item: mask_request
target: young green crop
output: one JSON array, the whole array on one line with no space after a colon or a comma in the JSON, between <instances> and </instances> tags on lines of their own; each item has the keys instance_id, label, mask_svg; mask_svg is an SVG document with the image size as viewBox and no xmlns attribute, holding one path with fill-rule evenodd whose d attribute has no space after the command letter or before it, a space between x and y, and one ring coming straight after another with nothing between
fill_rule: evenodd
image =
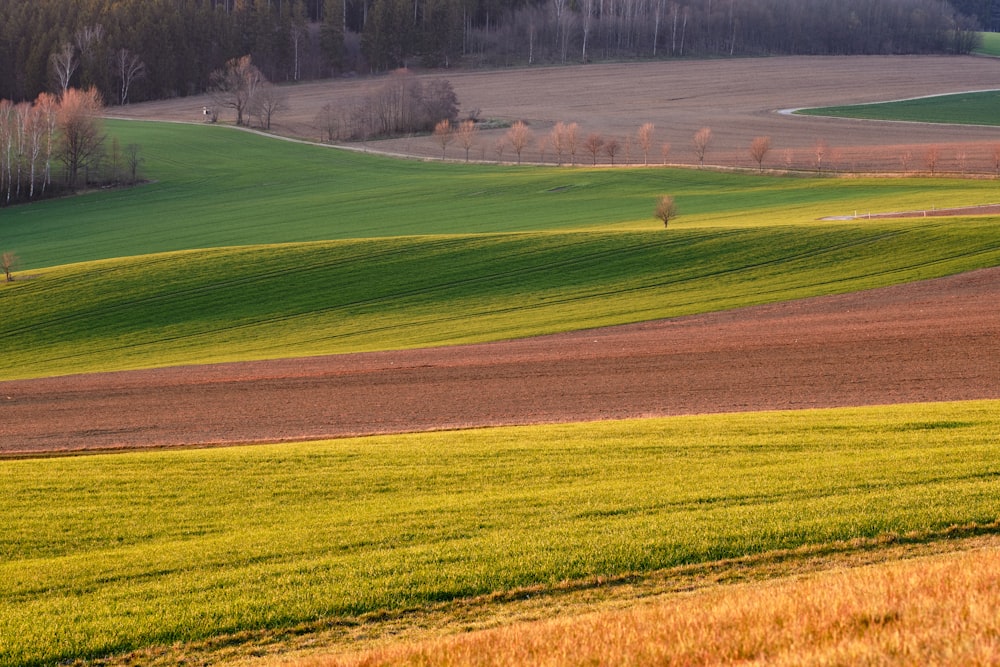
<instances>
[{"instance_id":1,"label":"young green crop","mask_svg":"<svg viewBox=\"0 0 1000 667\"><path fill-rule=\"evenodd\" d=\"M992 32L983 32L979 34L982 41L980 47L975 50L975 53L996 57L1000 56L1000 33Z\"/></svg>"},{"instance_id":2,"label":"young green crop","mask_svg":"<svg viewBox=\"0 0 1000 667\"><path fill-rule=\"evenodd\" d=\"M0 462L0 665L43 665L249 630L282 627L325 617L349 618L372 611L417 608L444 600L601 575L620 575L805 545L995 520L1000 512L998 462L1000 402L985 402L732 415L483 430L242 448L137 453Z\"/></svg>"},{"instance_id":3,"label":"young green crop","mask_svg":"<svg viewBox=\"0 0 1000 667\"><path fill-rule=\"evenodd\" d=\"M801 179L674 169L598 169L445 164L390 159L257 136L229 128L118 121L107 124L122 146L140 144L144 174L151 182L138 187L0 209L0 250L13 250L20 256L22 271L90 260L211 247L435 234L466 234L607 227L661 229L653 214L657 196L668 192L676 198L680 215L670 226L677 229L699 226L740 227L814 223L819 218L862 211L888 211L976 204L995 201L995 185L989 181L950 179Z\"/></svg>"},{"instance_id":4,"label":"young green crop","mask_svg":"<svg viewBox=\"0 0 1000 667\"><path fill-rule=\"evenodd\" d=\"M688 229L623 232L578 232L398 238L204 250L74 265L50 270L0 289L0 339L5 340L3 379L119 369L452 344L519 337L654 319L861 289L955 273L1000 263L1000 233L991 221L934 221L926 222L834 223L753 229Z\"/></svg>"},{"instance_id":5,"label":"young green crop","mask_svg":"<svg viewBox=\"0 0 1000 667\"><path fill-rule=\"evenodd\" d=\"M1000 117L997 113L997 109L1000 104L1000 91L987 91L942 95L891 102L849 106L806 109L800 110L800 114L865 119L979 125L1000 125Z\"/></svg>"}]
</instances>

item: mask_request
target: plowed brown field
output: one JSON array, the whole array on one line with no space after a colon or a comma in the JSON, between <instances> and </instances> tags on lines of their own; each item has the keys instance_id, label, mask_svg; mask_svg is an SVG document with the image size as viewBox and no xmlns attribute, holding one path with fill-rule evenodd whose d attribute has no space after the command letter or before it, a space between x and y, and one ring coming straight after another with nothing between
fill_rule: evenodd
<instances>
[{"instance_id":1,"label":"plowed brown field","mask_svg":"<svg viewBox=\"0 0 1000 667\"><path fill-rule=\"evenodd\" d=\"M990 398L1000 398L1000 276L999 267L943 279L870 291L621 327L483 345L79 376L0 383L0 453L260 442L471 427L699 413ZM447 74L466 110L479 107L481 118L526 119L539 137L557 121L578 122L582 131L624 138L646 121L657 125L652 161L659 160L661 143L671 143L670 162L692 163L691 136L702 125L715 133L707 163L752 166L746 149L752 136L770 135L775 147L764 166L809 166L818 140L828 144L827 167L900 170L900 156L909 152L915 164L924 146L941 146L942 168L992 171L992 150L1000 141L1000 128L841 120L783 115L778 109L864 102L1000 87L1000 60L970 57L791 57L785 58L597 65ZM289 89L292 109L281 116L276 131L292 136L317 137L313 121L321 105L354 97L381 83L375 78L303 84ZM117 109L125 117L198 122L207 98L186 98ZM368 147L420 156L437 156L441 148L426 137L379 142ZM503 130L480 133L478 158L494 159L491 146ZM528 161L542 158L534 147L524 154Z\"/></svg>"},{"instance_id":2,"label":"plowed brown field","mask_svg":"<svg viewBox=\"0 0 1000 667\"><path fill-rule=\"evenodd\" d=\"M670 143L669 163L695 163L691 137L701 126L711 127L714 137L706 155L706 164L757 167L747 151L754 136L770 135L773 147L763 163L766 168L814 168L816 142L826 143L823 169L910 171L924 170L923 157L931 144L940 148L939 170L994 172L993 146L1000 144L1000 128L847 120L780 114L783 109L893 100L927 95L1000 88L1000 59L966 56L849 56L841 57L793 57L602 64L493 71L450 71L423 75L429 78L445 77L452 83L465 114L477 108L482 119L526 120L539 140L559 121L578 123L581 141L590 131L625 142L645 122L656 125L649 162L662 163L662 144ZM275 132L310 139L322 137L314 121L323 104L346 104L383 83L380 78L359 78L300 84L287 89L291 109L276 116ZM200 122L207 96L136 105L114 111L118 116ZM442 148L429 136L368 143L367 149L438 158ZM495 161L494 143L506 130L482 131L469 157ZM522 157L530 162L542 159L536 140ZM464 150L452 143L447 154L451 159L464 159ZM631 148L631 163L643 161L638 146ZM581 149L575 159L582 164L591 162ZM549 147L544 161L553 162L556 154ZM626 161L624 148L615 159L619 165ZM508 145L503 159L516 159Z\"/></svg>"},{"instance_id":3,"label":"plowed brown field","mask_svg":"<svg viewBox=\"0 0 1000 667\"><path fill-rule=\"evenodd\" d=\"M274 441L411 431L716 412L886 404L1000 397L1000 267L945 278L874 290L633 325L481 345L78 376L0 383L0 450L4 453Z\"/></svg>"}]
</instances>

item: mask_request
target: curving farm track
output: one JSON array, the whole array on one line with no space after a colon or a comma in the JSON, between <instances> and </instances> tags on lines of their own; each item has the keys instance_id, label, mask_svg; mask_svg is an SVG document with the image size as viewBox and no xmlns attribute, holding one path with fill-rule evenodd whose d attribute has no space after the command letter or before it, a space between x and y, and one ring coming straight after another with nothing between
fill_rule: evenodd
<instances>
[{"instance_id":1,"label":"curving farm track","mask_svg":"<svg viewBox=\"0 0 1000 667\"><path fill-rule=\"evenodd\" d=\"M5 455L91 449L215 445L490 426L703 413L1000 398L1000 267L940 279L854 293L625 326L480 345L99 374L0 383L0 451Z\"/></svg>"}]
</instances>

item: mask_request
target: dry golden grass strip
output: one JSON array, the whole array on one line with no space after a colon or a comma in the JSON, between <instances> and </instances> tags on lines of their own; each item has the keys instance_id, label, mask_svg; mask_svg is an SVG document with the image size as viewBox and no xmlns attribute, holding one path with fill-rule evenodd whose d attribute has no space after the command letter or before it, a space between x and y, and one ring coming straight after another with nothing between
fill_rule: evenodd
<instances>
[{"instance_id":1,"label":"dry golden grass strip","mask_svg":"<svg viewBox=\"0 0 1000 667\"><path fill-rule=\"evenodd\" d=\"M1000 663L1000 540L980 540L973 549L853 568L842 568L789 578L724 586L643 602L634 607L553 620L531 622L421 642L388 646L357 654L303 659L290 663L298 667L372 667L378 665L494 666L509 665L671 665L762 664L773 665L876 664L881 665L941 664L983 665Z\"/></svg>"}]
</instances>

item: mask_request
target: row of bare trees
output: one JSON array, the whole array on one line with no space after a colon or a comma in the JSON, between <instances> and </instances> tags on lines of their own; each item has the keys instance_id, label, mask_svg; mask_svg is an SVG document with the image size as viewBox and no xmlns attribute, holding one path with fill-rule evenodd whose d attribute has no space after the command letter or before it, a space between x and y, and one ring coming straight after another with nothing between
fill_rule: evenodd
<instances>
[{"instance_id":1,"label":"row of bare trees","mask_svg":"<svg viewBox=\"0 0 1000 667\"><path fill-rule=\"evenodd\" d=\"M7 100L0 100L0 206L43 198L62 188L72 188L98 178L103 182L120 182L130 177L132 181L136 180L139 160L138 147L133 145L123 150L113 141L111 153L107 154L101 117L104 107L99 93L93 87L86 90L68 88L58 96L42 92L34 102L13 103Z\"/></svg>"},{"instance_id":2,"label":"row of bare trees","mask_svg":"<svg viewBox=\"0 0 1000 667\"><path fill-rule=\"evenodd\" d=\"M491 149L497 162L502 162L509 149L518 165L528 150L541 162L551 161L557 164L615 164L619 161L625 164L650 164L652 158L666 165L672 149L670 142L657 143L654 138L655 128L652 123L643 123L633 135L620 138L593 132L584 134L577 123L558 122L547 132L538 136L524 121L515 121L503 135L495 138L490 147L478 140L479 128L471 118L456 124L445 120L438 123L431 138L440 147L442 158L447 157L447 148L455 142L463 149L466 162L477 146L482 159L486 159L487 149ZM864 149L864 154L855 156L852 168L844 167L844 151L831 147L824 139L817 139L810 149L786 149L774 160L774 146L770 135L754 136L740 151L761 173L766 167L774 169L814 171L820 173L827 171L900 171L905 174L918 170L933 175L942 172L946 161L942 148L937 145L902 149L897 156L888 155L887 148ZM972 172L983 173L987 159L989 171L1000 178L1000 143L987 148L988 157L975 157L962 148L948 159L948 171L962 173ZM713 144L712 128L702 127L693 134L690 141L691 154L699 166L704 166ZM732 161L734 157L730 151L725 158Z\"/></svg>"}]
</instances>

